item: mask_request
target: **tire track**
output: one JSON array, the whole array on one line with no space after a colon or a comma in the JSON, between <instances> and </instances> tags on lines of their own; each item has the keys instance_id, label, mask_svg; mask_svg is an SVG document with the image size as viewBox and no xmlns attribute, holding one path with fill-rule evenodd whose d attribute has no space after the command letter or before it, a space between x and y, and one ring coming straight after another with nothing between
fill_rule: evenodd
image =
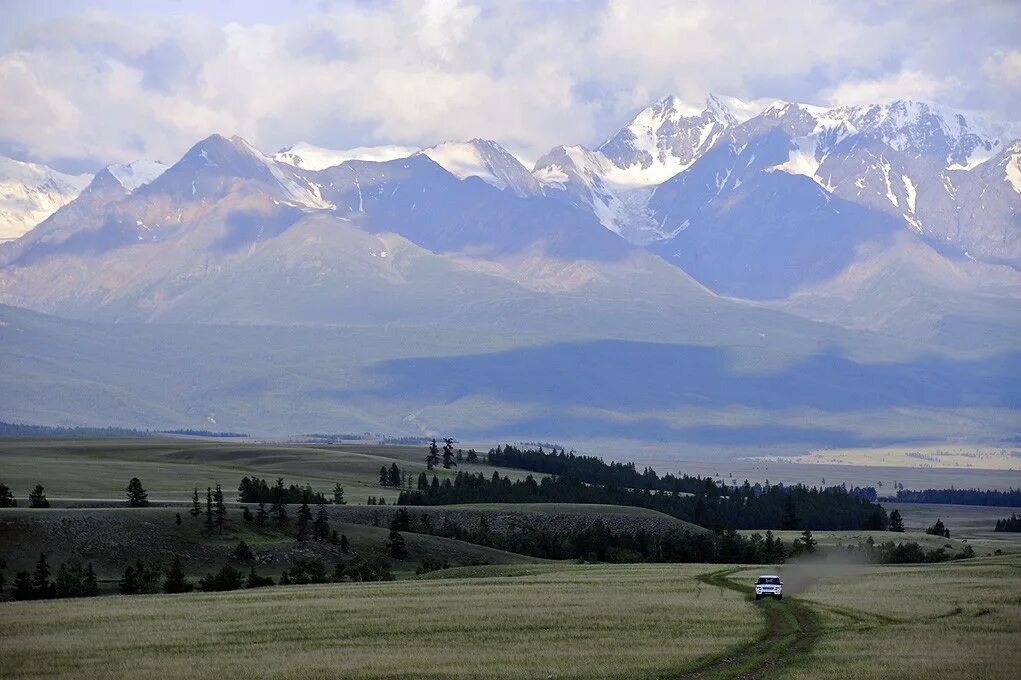
<instances>
[{"instance_id":1,"label":"tire track","mask_svg":"<svg viewBox=\"0 0 1021 680\"><path fill-rule=\"evenodd\" d=\"M756 680L787 664L796 656L807 651L819 636L820 630L814 613L803 603L788 598L780 601L761 600L754 604L766 620L766 630L757 640L729 651L723 655L707 661L704 665L685 674L676 676L674 680L710 679L721 678L748 680ZM696 577L702 583L739 592L752 599L752 588L733 582L728 576L744 569L743 567L712 572Z\"/></svg>"}]
</instances>

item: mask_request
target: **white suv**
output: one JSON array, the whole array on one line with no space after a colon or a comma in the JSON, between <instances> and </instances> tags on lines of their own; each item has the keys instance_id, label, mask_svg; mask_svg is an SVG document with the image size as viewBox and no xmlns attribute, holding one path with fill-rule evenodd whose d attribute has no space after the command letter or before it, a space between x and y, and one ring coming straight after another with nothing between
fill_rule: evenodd
<instances>
[{"instance_id":1,"label":"white suv","mask_svg":"<svg viewBox=\"0 0 1021 680\"><path fill-rule=\"evenodd\" d=\"M777 575L760 575L755 584L755 599L758 600L765 596L771 596L777 599L783 599L782 590L783 582Z\"/></svg>"}]
</instances>

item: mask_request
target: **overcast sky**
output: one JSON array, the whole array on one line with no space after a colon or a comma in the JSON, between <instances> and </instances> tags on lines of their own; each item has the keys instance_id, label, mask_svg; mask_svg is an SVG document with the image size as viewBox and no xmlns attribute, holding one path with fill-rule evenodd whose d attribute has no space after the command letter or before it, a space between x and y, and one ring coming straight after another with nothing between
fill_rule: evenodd
<instances>
[{"instance_id":1,"label":"overcast sky","mask_svg":"<svg viewBox=\"0 0 1021 680\"><path fill-rule=\"evenodd\" d=\"M597 145L643 106L670 92L697 103L710 91L746 98L773 97L817 104L854 104L905 97L931 100L1003 120L1021 119L1021 2L986 0L796 0L485 2L481 0L361 1L222 1L106 2L0 0L0 153L76 171L141 158L174 161L193 143L213 132L242 135L267 152L301 140L335 148L382 144L430 145L449 139L492 138L530 159L559 144Z\"/></svg>"}]
</instances>

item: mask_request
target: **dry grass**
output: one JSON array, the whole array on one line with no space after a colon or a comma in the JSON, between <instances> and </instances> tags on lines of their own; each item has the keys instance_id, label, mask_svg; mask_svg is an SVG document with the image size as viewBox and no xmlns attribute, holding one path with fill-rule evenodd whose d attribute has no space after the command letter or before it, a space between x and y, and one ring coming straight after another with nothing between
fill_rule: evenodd
<instances>
[{"instance_id":1,"label":"dry grass","mask_svg":"<svg viewBox=\"0 0 1021 680\"><path fill-rule=\"evenodd\" d=\"M1016 678L1021 661L1018 636L1021 631L1021 599L1018 588L1021 573L1021 559L1014 556L919 566L861 566L833 564L791 565L780 569L786 581L798 582L798 575L809 577L799 597L821 614L826 631L809 653L792 661L777 677L793 680L846 680L883 677L911 680L935 680L969 678ZM754 574L748 570L739 577L748 579Z\"/></svg>"},{"instance_id":2,"label":"dry grass","mask_svg":"<svg viewBox=\"0 0 1021 680\"><path fill-rule=\"evenodd\" d=\"M693 578L704 566L593 567L558 565L547 568L531 567L528 574L510 578L459 579L281 588L213 595L111 597L89 600L5 604L0 629L0 676L7 678L38 677L193 677L352 678L651 678L688 667L696 660L749 640L759 634L762 623L748 602L732 591L705 587Z\"/></svg>"},{"instance_id":3,"label":"dry grass","mask_svg":"<svg viewBox=\"0 0 1021 680\"><path fill-rule=\"evenodd\" d=\"M204 488L219 481L232 496L243 475L254 475L274 479L282 476L287 483L309 484L328 493L338 481L344 485L349 503L364 503L369 495L386 498L392 504L399 491L378 486L379 468L397 461L402 470L416 475L426 469L424 462L427 447L381 446L358 444L321 447L175 439L0 439L0 480L12 488L22 504L30 489L37 483L43 484L50 498L122 499L128 479L137 476L143 481L152 499L189 500L194 487ZM491 475L495 467L462 465L462 469ZM522 478L528 473L500 468L501 475ZM440 478L454 473L440 469L435 472Z\"/></svg>"}]
</instances>

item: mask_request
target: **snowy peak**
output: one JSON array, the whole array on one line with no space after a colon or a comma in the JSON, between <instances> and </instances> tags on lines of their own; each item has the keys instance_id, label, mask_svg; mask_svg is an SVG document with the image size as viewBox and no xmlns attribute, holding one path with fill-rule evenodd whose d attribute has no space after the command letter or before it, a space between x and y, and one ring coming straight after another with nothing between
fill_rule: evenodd
<instances>
[{"instance_id":1,"label":"snowy peak","mask_svg":"<svg viewBox=\"0 0 1021 680\"><path fill-rule=\"evenodd\" d=\"M475 138L466 142L448 142L422 150L420 154L428 157L453 175L463 180L469 177L477 177L491 185L503 190L509 190L519 196L539 195L543 192L538 182L518 159L494 141Z\"/></svg>"},{"instance_id":2,"label":"snowy peak","mask_svg":"<svg viewBox=\"0 0 1021 680\"><path fill-rule=\"evenodd\" d=\"M831 117L844 120L854 127L862 137L880 141L894 150L915 155L941 158L947 166L962 169L969 169L998 153L1003 147L1007 138L1013 137L1011 126L990 123L979 118L932 103L909 100L897 100L890 103L836 108L829 112Z\"/></svg>"},{"instance_id":3,"label":"snowy peak","mask_svg":"<svg viewBox=\"0 0 1021 680\"><path fill-rule=\"evenodd\" d=\"M275 160L307 170L321 170L339 165L349 160L362 160L376 162L384 162L409 157L420 150L415 147L393 145L362 147L340 150L329 149L304 142L300 142L284 148L272 156Z\"/></svg>"},{"instance_id":4,"label":"snowy peak","mask_svg":"<svg viewBox=\"0 0 1021 680\"><path fill-rule=\"evenodd\" d=\"M132 192L142 186L150 183L156 179L168 169L167 165L159 161L148 161L141 160L130 163L109 165L106 169L128 192Z\"/></svg>"},{"instance_id":5,"label":"snowy peak","mask_svg":"<svg viewBox=\"0 0 1021 680\"><path fill-rule=\"evenodd\" d=\"M44 165L19 161L0 156L0 242L20 237L72 200L87 186L92 178L91 174L71 175L58 172Z\"/></svg>"},{"instance_id":6,"label":"snowy peak","mask_svg":"<svg viewBox=\"0 0 1021 680\"><path fill-rule=\"evenodd\" d=\"M750 102L718 94L709 94L702 105L688 105L674 95L669 95L643 110L627 125L597 149L617 168L626 172L617 174L616 183L644 186L662 183L687 168L718 141L728 129L752 118L777 101L761 99Z\"/></svg>"}]
</instances>

